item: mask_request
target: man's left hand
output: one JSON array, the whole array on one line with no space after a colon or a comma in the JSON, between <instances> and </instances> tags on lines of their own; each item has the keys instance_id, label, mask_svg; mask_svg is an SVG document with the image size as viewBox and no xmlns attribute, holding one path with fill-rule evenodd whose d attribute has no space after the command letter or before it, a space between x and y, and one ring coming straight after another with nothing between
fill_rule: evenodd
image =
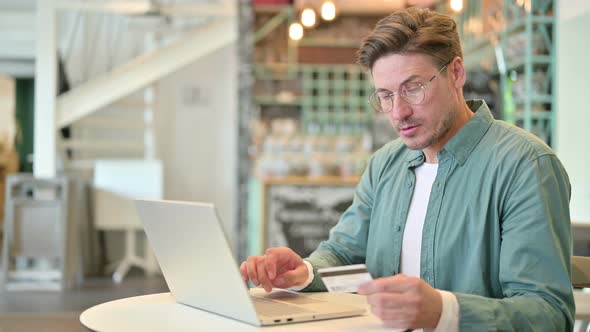
<instances>
[{"instance_id":1,"label":"man's left hand","mask_svg":"<svg viewBox=\"0 0 590 332\"><path fill-rule=\"evenodd\" d=\"M427 283L421 279L400 274L392 277L380 278L359 287L358 294L367 295L367 302L371 306L372 312L384 322L389 327L409 329L426 328L436 328L440 319L442 311L442 298L441 294Z\"/></svg>"}]
</instances>

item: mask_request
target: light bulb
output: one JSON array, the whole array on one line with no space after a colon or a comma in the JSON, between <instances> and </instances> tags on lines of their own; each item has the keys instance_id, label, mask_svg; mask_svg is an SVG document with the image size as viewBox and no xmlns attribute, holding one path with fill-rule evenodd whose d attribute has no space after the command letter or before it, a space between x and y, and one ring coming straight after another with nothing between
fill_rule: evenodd
<instances>
[{"instance_id":1,"label":"light bulb","mask_svg":"<svg viewBox=\"0 0 590 332\"><path fill-rule=\"evenodd\" d=\"M321 9L321 16L323 20L327 21L331 21L335 18L336 14L336 9L335 4L331 1L328 0L323 3Z\"/></svg>"},{"instance_id":2,"label":"light bulb","mask_svg":"<svg viewBox=\"0 0 590 332\"><path fill-rule=\"evenodd\" d=\"M313 27L316 23L316 15L315 11L311 8L306 8L302 11L301 16L301 24L305 27L310 28L308 27Z\"/></svg>"},{"instance_id":3,"label":"light bulb","mask_svg":"<svg viewBox=\"0 0 590 332\"><path fill-rule=\"evenodd\" d=\"M296 22L294 23L292 23L289 28L289 36L291 39L296 41L301 39L303 36L303 28L301 24Z\"/></svg>"},{"instance_id":4,"label":"light bulb","mask_svg":"<svg viewBox=\"0 0 590 332\"><path fill-rule=\"evenodd\" d=\"M450 6L452 10L456 12L460 12L463 8L463 0L450 0Z\"/></svg>"}]
</instances>

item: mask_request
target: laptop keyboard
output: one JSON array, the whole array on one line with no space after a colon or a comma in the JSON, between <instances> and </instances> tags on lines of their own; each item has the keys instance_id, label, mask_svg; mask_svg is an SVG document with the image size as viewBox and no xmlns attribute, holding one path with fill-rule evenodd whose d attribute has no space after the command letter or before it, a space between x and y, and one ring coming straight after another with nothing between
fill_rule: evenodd
<instances>
[{"instance_id":1,"label":"laptop keyboard","mask_svg":"<svg viewBox=\"0 0 590 332\"><path fill-rule=\"evenodd\" d=\"M280 316L296 314L308 313L311 311L296 306L274 301L265 300L257 297L252 297L253 302L257 312L259 314L267 316Z\"/></svg>"}]
</instances>

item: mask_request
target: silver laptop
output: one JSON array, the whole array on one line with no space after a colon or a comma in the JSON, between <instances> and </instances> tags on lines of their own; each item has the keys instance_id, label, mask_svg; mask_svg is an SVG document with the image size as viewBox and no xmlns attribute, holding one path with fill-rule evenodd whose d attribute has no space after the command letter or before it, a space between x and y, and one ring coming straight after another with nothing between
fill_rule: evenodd
<instances>
[{"instance_id":1,"label":"silver laptop","mask_svg":"<svg viewBox=\"0 0 590 332\"><path fill-rule=\"evenodd\" d=\"M136 206L151 246L159 263L169 289L177 302L210 312L258 326L282 324L359 315L365 313L365 308L345 305L315 298L284 290L274 290L269 294L251 295L241 276L238 266L233 257L215 208L212 204L168 201L158 201L136 200Z\"/></svg>"}]
</instances>

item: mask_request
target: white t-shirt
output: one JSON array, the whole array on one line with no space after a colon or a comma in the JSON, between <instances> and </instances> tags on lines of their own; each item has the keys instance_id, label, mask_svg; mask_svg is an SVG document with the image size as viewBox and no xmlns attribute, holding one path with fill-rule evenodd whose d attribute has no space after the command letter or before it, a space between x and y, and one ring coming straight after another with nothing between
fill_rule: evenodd
<instances>
[{"instance_id":1,"label":"white t-shirt","mask_svg":"<svg viewBox=\"0 0 590 332\"><path fill-rule=\"evenodd\" d=\"M416 182L409 209L403 236L400 267L400 272L409 276L420 278L420 265L421 253L422 233L432 186L436 178L438 168L438 164L432 164L425 163L415 168ZM441 316L438 325L434 330L429 329L425 331L442 332L458 332L459 314L459 305L456 296L450 292L438 290L442 297L443 306ZM314 278L313 269L310 263L304 261L308 268L309 273L307 281L301 286L292 288L294 290L300 290L308 286ZM415 332L422 331L421 329Z\"/></svg>"},{"instance_id":2,"label":"white t-shirt","mask_svg":"<svg viewBox=\"0 0 590 332\"><path fill-rule=\"evenodd\" d=\"M426 216L432 186L436 178L438 168L438 164L432 164L425 163L415 168L416 181L409 209L404 231L402 246L400 268L400 272L409 276L420 278L421 245L422 241L423 227ZM429 329L424 330L438 332L440 331L453 332L458 332L459 310L458 301L452 293L439 290L443 301L443 310L437 327L433 330ZM416 332L422 331L421 329Z\"/></svg>"},{"instance_id":3,"label":"white t-shirt","mask_svg":"<svg viewBox=\"0 0 590 332\"><path fill-rule=\"evenodd\" d=\"M421 253L422 233L432 186L436 178L438 168L438 164L432 164L425 163L415 168L416 182L409 209L407 220L405 226L402 245L400 268L400 272L409 276L420 277L420 259Z\"/></svg>"}]
</instances>

